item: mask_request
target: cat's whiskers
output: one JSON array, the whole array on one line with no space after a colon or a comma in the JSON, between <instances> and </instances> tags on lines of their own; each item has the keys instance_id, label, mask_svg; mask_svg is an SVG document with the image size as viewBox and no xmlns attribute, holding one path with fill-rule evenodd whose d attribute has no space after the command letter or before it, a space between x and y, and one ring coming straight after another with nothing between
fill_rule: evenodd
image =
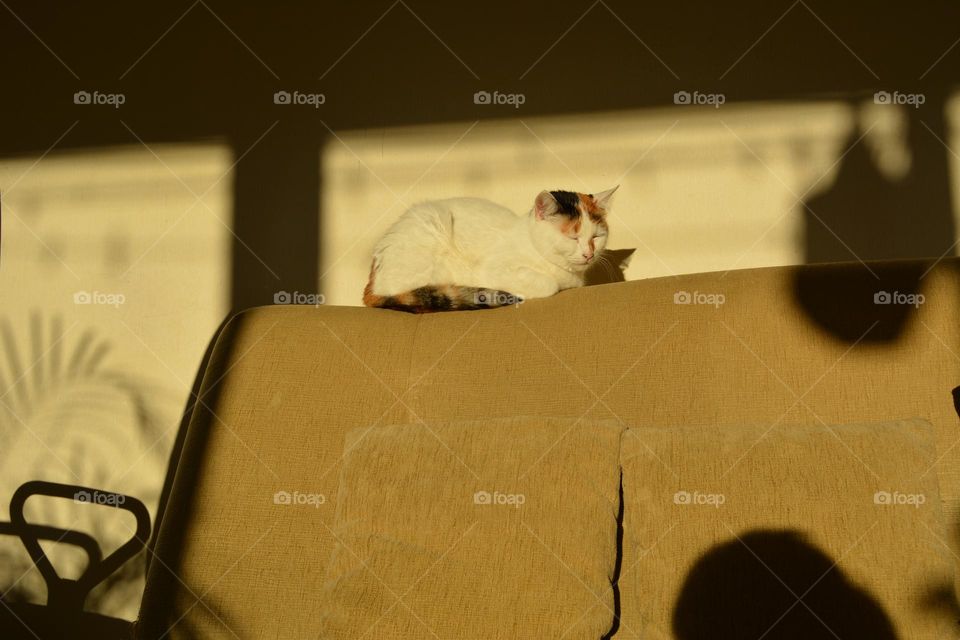
<instances>
[{"instance_id":1,"label":"cat's whiskers","mask_svg":"<svg viewBox=\"0 0 960 640\"><path fill-rule=\"evenodd\" d=\"M604 269L608 276L615 277L616 275L615 267L610 259L604 254L600 254L597 258L597 262L603 265Z\"/></svg>"}]
</instances>

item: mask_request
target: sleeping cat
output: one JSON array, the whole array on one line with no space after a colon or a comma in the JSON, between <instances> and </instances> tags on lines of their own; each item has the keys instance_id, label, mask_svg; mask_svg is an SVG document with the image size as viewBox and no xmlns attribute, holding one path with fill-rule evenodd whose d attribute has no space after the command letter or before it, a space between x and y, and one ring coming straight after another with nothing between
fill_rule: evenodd
<instances>
[{"instance_id":1,"label":"sleeping cat","mask_svg":"<svg viewBox=\"0 0 960 640\"><path fill-rule=\"evenodd\" d=\"M533 209L526 215L518 215L506 208L484 199L456 198L420 203L407 210L388 230L375 246L369 279L362 300L366 306L391 308L415 313L486 308L508 305L530 298L548 297L563 289L582 286L586 269L598 259L607 242L607 208L615 188L594 195L565 191L542 191L535 199Z\"/></svg>"}]
</instances>

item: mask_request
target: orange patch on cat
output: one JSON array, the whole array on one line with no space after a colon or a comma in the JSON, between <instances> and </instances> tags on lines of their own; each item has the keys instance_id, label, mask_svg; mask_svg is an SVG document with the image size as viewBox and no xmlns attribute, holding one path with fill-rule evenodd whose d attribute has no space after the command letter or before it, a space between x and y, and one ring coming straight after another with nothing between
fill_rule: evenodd
<instances>
[{"instance_id":1,"label":"orange patch on cat","mask_svg":"<svg viewBox=\"0 0 960 640\"><path fill-rule=\"evenodd\" d=\"M566 217L561 224L561 231L567 235L579 233L581 226L582 215L575 220Z\"/></svg>"},{"instance_id":2,"label":"orange patch on cat","mask_svg":"<svg viewBox=\"0 0 960 640\"><path fill-rule=\"evenodd\" d=\"M411 307L419 307L419 300L414 292L408 291L392 296L392 301L394 305L399 305Z\"/></svg>"},{"instance_id":3,"label":"orange patch on cat","mask_svg":"<svg viewBox=\"0 0 960 640\"><path fill-rule=\"evenodd\" d=\"M371 267L368 282L364 289L362 301L367 306L374 307L381 306L385 296L380 296L373 293L373 285L376 272L374 263L371 263Z\"/></svg>"},{"instance_id":4,"label":"orange patch on cat","mask_svg":"<svg viewBox=\"0 0 960 640\"><path fill-rule=\"evenodd\" d=\"M594 223L598 223L602 221L605 212L597 203L594 197L589 194L578 193L581 211L585 212Z\"/></svg>"}]
</instances>

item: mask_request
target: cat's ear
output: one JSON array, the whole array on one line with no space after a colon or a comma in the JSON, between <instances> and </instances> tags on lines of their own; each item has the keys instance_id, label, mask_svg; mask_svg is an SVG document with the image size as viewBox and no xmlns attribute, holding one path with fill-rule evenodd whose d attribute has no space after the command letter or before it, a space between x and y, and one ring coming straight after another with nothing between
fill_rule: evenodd
<instances>
[{"instance_id":1,"label":"cat's ear","mask_svg":"<svg viewBox=\"0 0 960 640\"><path fill-rule=\"evenodd\" d=\"M537 219L543 220L547 217L556 213L559 209L557 201L549 191L541 191L536 198L534 208L534 213Z\"/></svg>"},{"instance_id":2,"label":"cat's ear","mask_svg":"<svg viewBox=\"0 0 960 640\"><path fill-rule=\"evenodd\" d=\"M595 201L600 208L605 208L609 205L611 196L618 190L619 186L618 184L612 188L602 192L593 195Z\"/></svg>"}]
</instances>

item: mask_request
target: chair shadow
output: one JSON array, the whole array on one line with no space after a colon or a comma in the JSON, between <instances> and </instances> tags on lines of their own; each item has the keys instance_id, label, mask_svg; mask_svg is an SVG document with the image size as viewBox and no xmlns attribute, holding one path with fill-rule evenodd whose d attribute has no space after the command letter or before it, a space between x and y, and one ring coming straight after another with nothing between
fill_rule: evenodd
<instances>
[{"instance_id":1,"label":"chair shadow","mask_svg":"<svg viewBox=\"0 0 960 640\"><path fill-rule=\"evenodd\" d=\"M16 578L0 596L0 633L4 639L29 639L40 640L68 638L106 640L119 640L129 638L132 631L132 622L84 610L92 591L106 581L119 574L120 570L142 551L150 532L150 519L145 505L134 497L111 493L102 493L113 500L97 501L98 489L36 480L26 482L16 490L10 502L10 522L0 522L0 535L18 536L46 585L46 605L31 603L16 587L20 580L14 576L1 576L5 579L12 577ZM128 512L136 518L136 530L131 538L104 557L99 542L87 533L28 522L23 508L27 500L35 496L71 499L90 508L92 504L104 505ZM88 560L77 578L65 578L58 573L41 541L80 548Z\"/></svg>"},{"instance_id":2,"label":"chair shadow","mask_svg":"<svg viewBox=\"0 0 960 640\"><path fill-rule=\"evenodd\" d=\"M730 640L761 637L771 640L896 640L893 624L879 603L867 592L853 583L827 554L807 542L799 532L787 530L755 530L713 548L700 558L687 576L675 606L673 617L673 633L678 640Z\"/></svg>"}]
</instances>

